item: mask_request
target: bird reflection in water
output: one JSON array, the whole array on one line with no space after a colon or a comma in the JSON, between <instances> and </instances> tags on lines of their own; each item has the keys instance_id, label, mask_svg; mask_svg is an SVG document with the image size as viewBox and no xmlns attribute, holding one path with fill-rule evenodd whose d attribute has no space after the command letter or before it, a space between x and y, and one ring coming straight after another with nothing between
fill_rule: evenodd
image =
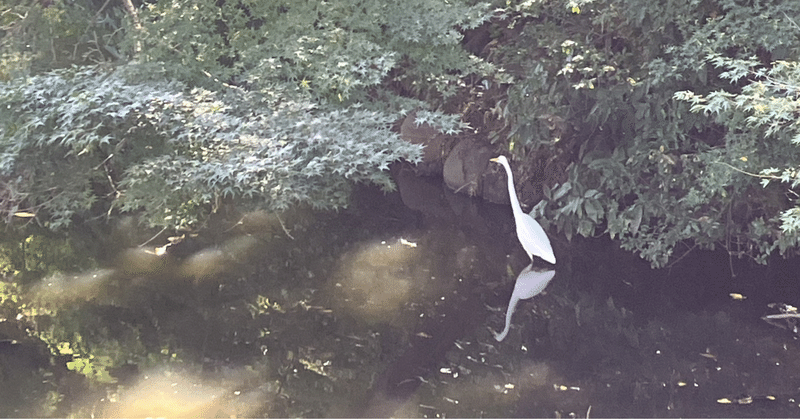
<instances>
[{"instance_id":1,"label":"bird reflection in water","mask_svg":"<svg viewBox=\"0 0 800 419\"><path fill-rule=\"evenodd\" d=\"M498 333L493 332L494 336L497 341L501 341L505 338L509 331L512 316L520 300L531 298L539 294L544 290L555 275L555 270L538 271L534 270L532 263L522 270L516 280L515 286L507 310L505 320L505 326L502 332Z\"/></svg>"},{"instance_id":2,"label":"bird reflection in water","mask_svg":"<svg viewBox=\"0 0 800 419\"><path fill-rule=\"evenodd\" d=\"M503 166L506 172L509 197L515 221L517 237L520 243L530 258L538 257L551 264L556 264L556 259L549 238L539 223L530 215L523 212L516 194L511 168L506 157L502 155L489 160ZM509 331L511 319L516 307L520 300L534 297L543 291L555 275L555 270L537 271L532 264L524 268L517 278L510 302L507 310L504 330L499 333L493 333L497 341L502 341Z\"/></svg>"}]
</instances>

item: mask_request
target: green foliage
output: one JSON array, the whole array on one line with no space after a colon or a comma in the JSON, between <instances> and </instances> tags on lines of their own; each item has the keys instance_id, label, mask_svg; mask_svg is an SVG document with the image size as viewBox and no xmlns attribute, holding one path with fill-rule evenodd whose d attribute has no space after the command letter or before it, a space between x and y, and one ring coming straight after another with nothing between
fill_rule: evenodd
<instances>
[{"instance_id":1,"label":"green foliage","mask_svg":"<svg viewBox=\"0 0 800 419\"><path fill-rule=\"evenodd\" d=\"M398 159L417 160L421 153L389 130L392 123L411 109L422 108L422 118L453 134L463 125L452 117L432 111L461 86L461 78L472 73L484 76L500 73L491 65L463 51L459 29L475 28L491 16L487 5L419 0L412 3L336 1L332 2L164 1L130 12L128 23L119 26L120 9L102 7L78 29L59 26L45 30L22 18L11 25L20 28L26 25L80 49L91 43L83 39L101 24L126 31L109 33L94 48L121 57L127 53L140 64L65 69L28 78L16 77L0 86L0 106L10 111L0 114L0 214L8 221L17 213L37 214L36 220L54 229L67 226L76 219L135 210L149 226L197 227L227 201L279 211L300 203L327 209L344 207L352 184L365 181L391 190L387 164ZM84 6L58 3L42 12L70 16ZM5 33L6 42L24 42L24 35ZM82 61L73 56L71 62L103 61L100 56ZM120 33L126 35L122 46L116 42ZM76 29L82 36L68 38Z\"/></svg>"},{"instance_id":2,"label":"green foliage","mask_svg":"<svg viewBox=\"0 0 800 419\"><path fill-rule=\"evenodd\" d=\"M347 203L349 187L356 182L371 182L389 190L393 186L386 170L390 162L402 158L415 161L419 158L419 148L404 142L388 129L397 115L368 110L356 103L346 108L328 109L309 102L276 102L236 89L220 94L202 89L184 90L179 84L148 80L133 81L132 73L148 69L136 67L108 71L92 68L66 70L0 85L0 100L10 111L1 116L0 175L8 178L2 215L8 219L21 210L42 214L41 218L52 228L67 226L76 214L85 214L96 205L116 205L124 211L142 210L145 222L155 226L187 227L201 221L224 200L237 199L280 211L296 204L309 204L317 208L340 208Z\"/></svg>"},{"instance_id":3,"label":"green foliage","mask_svg":"<svg viewBox=\"0 0 800 419\"><path fill-rule=\"evenodd\" d=\"M42 302L33 302L29 312L36 313L35 320L37 327L33 335L45 343L49 348L52 356L63 361L68 369L86 377L91 384L110 384L116 382L116 378L112 376L112 371L125 365L134 364L146 367L176 360L175 356L168 351L158 351L157 342L144 342L142 330L145 325L124 316L128 313L118 308L97 305L93 303L75 303L54 307Z\"/></svg>"},{"instance_id":4,"label":"green foliage","mask_svg":"<svg viewBox=\"0 0 800 419\"><path fill-rule=\"evenodd\" d=\"M12 282L0 281L0 316L4 319L13 319L17 317L22 306L21 291L18 285Z\"/></svg>"},{"instance_id":5,"label":"green foliage","mask_svg":"<svg viewBox=\"0 0 800 419\"><path fill-rule=\"evenodd\" d=\"M623 247L636 252L656 266L664 266L676 252L678 256L696 246L711 248L721 245L735 256L750 256L763 263L774 249L783 253L797 244L798 236L785 226L781 232L779 214L790 206L779 187L759 188L759 178L749 175L771 167L789 167L800 155L789 143L796 107L793 83L786 82L795 64L771 60L798 56L800 42L784 33L799 30L789 16L800 16L800 6L794 2L741 3L649 3L633 0L622 2L551 2L533 11L539 20L527 24L517 44L498 51L518 68L522 80L510 89L505 114L509 115L511 143L543 159L562 160L571 169L545 187L545 195L553 199L536 207L538 212L570 237L576 234L589 236L604 232L622 240ZM769 180L777 172L762 173Z\"/></svg>"},{"instance_id":6,"label":"green foliage","mask_svg":"<svg viewBox=\"0 0 800 419\"><path fill-rule=\"evenodd\" d=\"M108 367L112 366L111 358L107 356L97 356L90 354L86 356L82 356L75 353L69 342L59 342L57 345L57 355L65 355L73 357L66 364L67 368L80 374L85 376L90 379L100 383L113 383L117 381L109 374ZM82 341L80 335L76 335L76 341L81 344Z\"/></svg>"},{"instance_id":7,"label":"green foliage","mask_svg":"<svg viewBox=\"0 0 800 419\"><path fill-rule=\"evenodd\" d=\"M748 83L733 91L717 90L704 96L685 91L676 93L675 98L692 103L691 110L714 118L716 123L728 129L728 148L739 147L743 148L737 167L729 164L724 164L738 176L746 176L754 181L759 179L764 191L775 191L780 194L781 188L774 183L787 183L794 206L787 208L791 202L781 198L781 205L773 204L769 222L771 226L780 225L780 233L768 230L763 221L750 226L753 231L760 232L754 238L771 235L769 242L760 244L762 252L768 253L777 248L781 254L798 244L800 237L800 212L796 203L797 193L793 191L800 185L796 164L799 154L797 148L800 143L800 125L796 117L800 108L800 65L796 62L776 61L765 66L755 59L731 59L712 53L707 59L713 66L726 70L719 75L734 84L744 79ZM778 216L773 215L776 209L782 210Z\"/></svg>"},{"instance_id":8,"label":"green foliage","mask_svg":"<svg viewBox=\"0 0 800 419\"><path fill-rule=\"evenodd\" d=\"M53 229L68 225L75 214L86 214L100 197L93 190L98 186L107 190L114 187L111 159L124 167L128 155L152 149L165 141L156 142L158 133L152 130L153 119L160 117L152 114L158 106L158 101L166 99L160 90L168 88L168 84L127 85L121 76L92 69L77 70L71 69L26 79L17 79L0 85L0 100L7 111L0 116L0 176L6 180L1 191L5 197L1 211L6 221L23 209L32 213L47 212L39 219ZM137 136L137 150L125 154L126 138Z\"/></svg>"},{"instance_id":9,"label":"green foliage","mask_svg":"<svg viewBox=\"0 0 800 419\"><path fill-rule=\"evenodd\" d=\"M791 163L797 159L796 63L800 42L785 33L799 32L800 4L777 0L759 3L606 1L497 2L497 8L473 1L442 2L430 0L403 2L337 0L325 2L166 0L149 3L123 23L121 8L80 2L6 7L3 16L3 79L11 79L0 88L0 157L0 213L9 221L14 214L31 213L50 228L64 227L76 219L123 211L139 212L150 226L195 227L227 202L279 210L301 203L317 208L342 208L353 183L366 182L392 188L385 169L392 160L419 158L419 150L400 141L388 128L404 113L418 108L417 118L453 134L465 125L438 110L467 90L467 75L487 90L511 81L507 96L486 106L507 125L488 133L493 142L506 137L509 149L542 162L538 171L556 173L545 180L544 195L550 199L536 210L568 237L607 233L657 266L664 266L674 254L690 248L724 246L732 254L762 261L775 250L784 253L796 245L800 213L777 180L795 189L799 178ZM61 70L26 80L15 75L44 67L45 57L56 67L126 57L139 64ZM488 23L491 40L479 59L462 49L462 33Z\"/></svg>"},{"instance_id":10,"label":"green foliage","mask_svg":"<svg viewBox=\"0 0 800 419\"><path fill-rule=\"evenodd\" d=\"M419 0L398 3L376 0L358 2L347 0L319 1L202 1L168 0L152 4L142 14L143 30L135 32L132 41L143 44L141 60L164 63L173 77L199 85L207 85L209 78L242 85L270 94L300 94L321 102L338 104L368 101L385 92L388 83L398 83L421 97L434 93L446 96L453 94L461 77L474 72L493 72L492 66L469 56L460 46L461 35L457 29L477 27L490 16L485 4L469 6L460 1L450 2Z\"/></svg>"},{"instance_id":11,"label":"green foliage","mask_svg":"<svg viewBox=\"0 0 800 419\"><path fill-rule=\"evenodd\" d=\"M0 81L5 81L27 74L70 65L104 62L121 57L117 46L121 39L120 27L123 13L112 4L85 0L70 1L62 0L43 2L23 2L17 1L0 3Z\"/></svg>"},{"instance_id":12,"label":"green foliage","mask_svg":"<svg viewBox=\"0 0 800 419\"><path fill-rule=\"evenodd\" d=\"M31 280L39 279L44 276L60 272L68 272L94 268L98 264L92 253L95 247L83 240L79 240L76 236L70 238L56 234L41 228L30 228L10 229L4 230L0 244L0 277L12 278L19 283L26 284Z\"/></svg>"}]
</instances>

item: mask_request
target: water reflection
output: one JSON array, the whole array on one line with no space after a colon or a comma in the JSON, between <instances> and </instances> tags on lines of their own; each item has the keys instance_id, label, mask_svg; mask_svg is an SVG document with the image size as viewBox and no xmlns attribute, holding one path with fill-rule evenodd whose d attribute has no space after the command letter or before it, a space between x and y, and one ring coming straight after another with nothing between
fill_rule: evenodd
<instances>
[{"instance_id":1,"label":"water reflection","mask_svg":"<svg viewBox=\"0 0 800 419\"><path fill-rule=\"evenodd\" d=\"M335 302L337 308L371 324L400 324L403 306L410 303L409 299L418 297L418 293L411 296L412 288L418 288L430 280L430 269L416 269L424 263L421 257L422 248L417 248L416 243L403 239L389 241L378 241L361 245L356 249L344 255L335 274L334 291L337 295Z\"/></svg>"},{"instance_id":2,"label":"water reflection","mask_svg":"<svg viewBox=\"0 0 800 419\"><path fill-rule=\"evenodd\" d=\"M206 280L216 278L222 273L230 271L235 265L246 263L256 256L260 246L260 242L254 237L247 235L240 235L224 241L220 246L204 249L191 255L182 262L178 270L179 275L186 278L191 278L197 281Z\"/></svg>"},{"instance_id":3,"label":"water reflection","mask_svg":"<svg viewBox=\"0 0 800 419\"><path fill-rule=\"evenodd\" d=\"M555 275L555 270L548 270L538 271L531 265L527 265L520 273L516 280L513 292L506 313L504 329L499 333L494 333L494 336L497 341L503 341L508 333L510 328L511 319L516 307L520 300L532 298L542 292L547 286Z\"/></svg>"},{"instance_id":4,"label":"water reflection","mask_svg":"<svg viewBox=\"0 0 800 419\"><path fill-rule=\"evenodd\" d=\"M177 284L188 278L196 282L220 278L222 274L229 273L234 267L251 261L260 244L258 240L250 236L243 235L233 237L216 246L209 247L198 251L182 259L178 259L153 247L141 247L126 249L117 257L114 267L94 270L77 274L56 273L34 284L29 293L34 300L49 304L64 304L80 301L97 300L102 303L116 305L121 303L120 299L134 287L155 279Z\"/></svg>"},{"instance_id":5,"label":"water reflection","mask_svg":"<svg viewBox=\"0 0 800 419\"><path fill-rule=\"evenodd\" d=\"M103 297L105 289L110 281L114 276L114 270L110 269L99 269L75 275L56 274L44 279L32 287L30 293L35 301L41 304L48 305L52 305L67 304L82 300L84 301Z\"/></svg>"},{"instance_id":6,"label":"water reflection","mask_svg":"<svg viewBox=\"0 0 800 419\"><path fill-rule=\"evenodd\" d=\"M180 370L174 368L156 368L142 373L140 378L136 383L113 392L106 398L100 408L102 417L251 417L257 415L265 401L276 390L268 384L254 385L262 380L263 376L254 370L245 368L229 369L213 378L205 378L198 374Z\"/></svg>"},{"instance_id":7,"label":"water reflection","mask_svg":"<svg viewBox=\"0 0 800 419\"><path fill-rule=\"evenodd\" d=\"M31 404L53 400L55 416L215 416L464 416L595 416L798 416L800 353L795 334L760 321L773 297L797 307L796 270L785 269L785 286L768 295L767 275L714 279L696 264L658 272L605 242L578 241L579 250L560 257L559 280L553 282L554 272L524 268L513 287L506 279L507 265L519 270L529 261L514 236L514 225L508 205L487 208L460 201L463 217L439 206L436 216L408 216L392 197L372 196L390 203L392 218L384 208L360 207L337 214L318 214L313 228L299 227L283 218L245 218L240 229L183 255L157 254L156 247L126 249L104 269L73 275L51 276L30 292L70 316L24 319L37 327L65 332L53 337L54 344L81 336L65 348L89 357L113 359L116 384L92 382L67 367L68 353L53 358L44 346L44 362L24 371L51 368L44 377L29 376L29 385L43 387ZM0 361L20 364L21 354L42 341L22 338L34 332L8 312L0 322ZM536 300L535 310L514 310L520 301L546 288L548 293ZM22 414L1 404L0 412L7 416ZM46 414L52 410L28 409L28 417ZM747 294L747 300L731 300L732 291ZM486 326L504 324L502 333L489 332ZM90 399L86 408L75 408L80 398ZM4 377L23 377L10 367ZM698 295L720 295L716 301Z\"/></svg>"}]
</instances>

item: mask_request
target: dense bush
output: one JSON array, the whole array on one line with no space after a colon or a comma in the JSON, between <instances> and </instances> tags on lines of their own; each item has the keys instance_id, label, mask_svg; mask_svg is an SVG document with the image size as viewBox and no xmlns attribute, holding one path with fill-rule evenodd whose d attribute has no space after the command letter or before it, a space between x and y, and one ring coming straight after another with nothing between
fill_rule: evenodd
<instances>
[{"instance_id":1,"label":"dense bush","mask_svg":"<svg viewBox=\"0 0 800 419\"><path fill-rule=\"evenodd\" d=\"M732 255L752 257L762 262L775 250L783 254L796 246L800 210L795 208L795 115L800 5L785 0L754 3L723 1L645 3L640 0L475 3L426 0L401 3L372 1L228 2L155 1L140 9L77 2L5 7L3 25L2 107L11 110L0 115L0 173L4 217L26 211L58 228L78 214L105 214L110 210L140 211L150 225L183 226L196 224L228 199L280 210L298 202L326 208L343 206L352 182L371 182L390 188L385 166L395 158L416 159L419 151L402 143L388 129L392 121L411 109L483 109L488 141L526 158L544 189L536 214L566 236L608 234L658 267L692 248L724 246ZM105 61L99 68L66 70L26 80L16 75L40 72L49 58L52 67ZM456 132L460 125L450 115L418 113L445 131ZM489 38L480 46L471 37L462 47L462 34L483 31Z\"/></svg>"},{"instance_id":2,"label":"dense bush","mask_svg":"<svg viewBox=\"0 0 800 419\"><path fill-rule=\"evenodd\" d=\"M548 198L537 206L537 213L568 236L608 233L656 266L664 266L677 251L678 256L695 247L725 247L732 255L753 257L762 263L775 248L784 253L798 243L788 216L793 213L793 195L784 195L786 188L778 185L760 185L759 170L794 166L800 154L789 141L794 135L796 78L788 77L794 63L800 51L799 30L791 16L800 16L800 4L784 1L744 4L738 2L648 3L637 1L550 2L528 12L531 16L516 43L497 50L505 64L517 67L520 81L510 89L506 109L510 141L525 152L558 161L569 169L566 175L549 179L544 192Z\"/></svg>"},{"instance_id":3,"label":"dense bush","mask_svg":"<svg viewBox=\"0 0 800 419\"><path fill-rule=\"evenodd\" d=\"M395 117L384 112L366 110L356 104L343 109L323 110L309 102L270 103L235 89L223 94L201 89L188 90L177 84L160 81L131 81L130 71L146 71L146 66L106 71L90 69L60 71L0 85L0 98L8 107L1 118L3 130L0 172L7 176L2 212L7 219L22 211L41 214L53 229L68 224L76 214L86 213L108 194L107 203L126 211L141 210L143 220L154 226L188 227L202 220L224 200L239 199L280 211L300 202L321 208L337 208L346 205L349 187L355 182L370 182L389 189L393 186L386 170L390 162L403 158L412 161L419 159L419 148L403 141L388 129Z\"/></svg>"},{"instance_id":4,"label":"dense bush","mask_svg":"<svg viewBox=\"0 0 800 419\"><path fill-rule=\"evenodd\" d=\"M475 27L491 15L486 6L421 0L413 4L332 2L156 2L130 15L123 42L109 35L102 48L135 61L123 64L69 69L13 79L0 86L0 104L9 111L0 116L0 192L5 199L0 210L6 221L16 214L34 214L53 229L66 225L77 215L89 216L136 210L150 226L195 227L227 201L280 211L298 203L318 208L338 208L346 205L350 186L361 181L392 189L387 164L398 159L418 161L419 148L401 141L389 128L404 113L415 108L434 110L457 88L461 77L476 72L491 74L493 67L461 50L459 28ZM9 23L4 52L20 52L21 29L30 28L29 39L58 31L24 14ZM459 120L440 112L422 112L422 118L449 132L459 131ZM84 5L57 3L46 7L32 6L25 10L71 17ZM96 40L64 37L57 40L76 49L97 44ZM122 7L94 11L113 23ZM33 60L18 59L14 64L35 72Z\"/></svg>"}]
</instances>

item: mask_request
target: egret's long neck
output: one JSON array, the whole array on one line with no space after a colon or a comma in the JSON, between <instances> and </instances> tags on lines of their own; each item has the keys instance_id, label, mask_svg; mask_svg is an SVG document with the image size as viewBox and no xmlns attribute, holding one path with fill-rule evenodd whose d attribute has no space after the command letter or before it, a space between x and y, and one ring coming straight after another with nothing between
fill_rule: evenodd
<instances>
[{"instance_id":1,"label":"egret's long neck","mask_svg":"<svg viewBox=\"0 0 800 419\"><path fill-rule=\"evenodd\" d=\"M518 296L512 296L512 300L511 300L507 309L504 329L499 333L493 333L496 340L500 341L504 340L508 333L510 329L510 323L515 310L517 305L520 300Z\"/></svg>"},{"instance_id":2,"label":"egret's long neck","mask_svg":"<svg viewBox=\"0 0 800 419\"><path fill-rule=\"evenodd\" d=\"M515 191L513 176L509 165L505 164L504 165L508 178L508 188L509 196L513 212L517 212L518 211L522 213L521 207Z\"/></svg>"}]
</instances>

